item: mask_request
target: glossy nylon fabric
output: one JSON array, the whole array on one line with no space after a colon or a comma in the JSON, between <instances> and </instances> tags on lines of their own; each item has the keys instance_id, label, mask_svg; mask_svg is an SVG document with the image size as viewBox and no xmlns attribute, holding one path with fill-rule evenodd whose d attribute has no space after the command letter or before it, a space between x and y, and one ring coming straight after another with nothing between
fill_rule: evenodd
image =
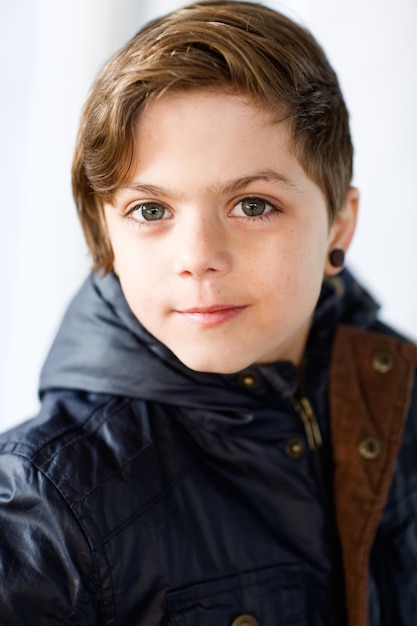
<instances>
[{"instance_id":1,"label":"glossy nylon fabric","mask_svg":"<svg viewBox=\"0 0 417 626\"><path fill-rule=\"evenodd\" d=\"M239 374L227 377L190 371L143 329L128 309L115 275L89 278L70 307L43 370L41 381L42 410L38 418L1 437L0 500L9 504L0 514L0 548L1 562L0 613L3 624L101 624L203 626L230 624L241 613L255 614L262 626L342 626L344 621L339 551L331 507L331 463L327 433L326 368L333 330L340 321L367 327L375 321L376 305L347 272L323 288L308 346L303 385L316 410L325 440L322 457L324 485L320 481L316 461L308 451L303 427L290 402L298 384L298 371L288 362L250 368L257 382L250 390L243 387ZM297 460L285 453L288 439L296 437L304 443L304 454Z\"/></svg>"}]
</instances>

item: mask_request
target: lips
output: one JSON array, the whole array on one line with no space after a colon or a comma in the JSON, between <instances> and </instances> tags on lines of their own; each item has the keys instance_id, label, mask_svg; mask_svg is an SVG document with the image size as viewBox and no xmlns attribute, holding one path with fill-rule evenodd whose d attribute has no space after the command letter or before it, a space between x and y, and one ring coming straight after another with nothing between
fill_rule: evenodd
<instances>
[{"instance_id":1,"label":"lips","mask_svg":"<svg viewBox=\"0 0 417 626\"><path fill-rule=\"evenodd\" d=\"M208 307L196 307L183 310L177 310L176 312L185 320L196 325L207 328L220 325L237 317L247 306L223 305L215 305Z\"/></svg>"}]
</instances>

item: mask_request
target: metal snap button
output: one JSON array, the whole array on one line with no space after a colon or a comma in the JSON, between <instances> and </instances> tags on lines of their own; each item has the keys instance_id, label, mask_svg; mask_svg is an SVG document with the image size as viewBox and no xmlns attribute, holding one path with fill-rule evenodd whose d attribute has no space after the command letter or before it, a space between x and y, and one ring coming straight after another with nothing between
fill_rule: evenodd
<instances>
[{"instance_id":1,"label":"metal snap button","mask_svg":"<svg viewBox=\"0 0 417 626\"><path fill-rule=\"evenodd\" d=\"M250 371L240 372L239 376L238 381L239 379L239 384L246 388L250 388L254 387L257 383L257 377L255 373Z\"/></svg>"},{"instance_id":2,"label":"metal snap button","mask_svg":"<svg viewBox=\"0 0 417 626\"><path fill-rule=\"evenodd\" d=\"M251 615L247 614L243 614L235 618L231 624L231 626L259 626L259 623L257 619Z\"/></svg>"},{"instance_id":3,"label":"metal snap button","mask_svg":"<svg viewBox=\"0 0 417 626\"><path fill-rule=\"evenodd\" d=\"M302 440L297 438L289 438L285 445L285 452L288 457L293 459L297 459L301 457L305 453L305 448L304 444Z\"/></svg>"},{"instance_id":4,"label":"metal snap button","mask_svg":"<svg viewBox=\"0 0 417 626\"><path fill-rule=\"evenodd\" d=\"M374 354L372 361L372 366L374 370L380 373L384 374L388 373L393 370L394 366L394 359L391 353L387 351L379 351Z\"/></svg>"},{"instance_id":5,"label":"metal snap button","mask_svg":"<svg viewBox=\"0 0 417 626\"><path fill-rule=\"evenodd\" d=\"M358 446L358 451L361 457L367 460L374 460L378 459L381 454L382 450L382 446L380 441L374 437L370 436L361 440Z\"/></svg>"}]
</instances>

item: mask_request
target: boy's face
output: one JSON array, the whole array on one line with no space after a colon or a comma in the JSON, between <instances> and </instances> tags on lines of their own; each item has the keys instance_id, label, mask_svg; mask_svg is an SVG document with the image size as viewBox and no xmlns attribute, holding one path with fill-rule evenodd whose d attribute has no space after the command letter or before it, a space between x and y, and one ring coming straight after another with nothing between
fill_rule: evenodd
<instances>
[{"instance_id":1,"label":"boy's face","mask_svg":"<svg viewBox=\"0 0 417 626\"><path fill-rule=\"evenodd\" d=\"M252 364L283 360L300 362L325 271L333 272L327 262L328 251L337 246L346 248L353 230L354 210L346 208L329 228L325 197L318 186L309 178L289 148L289 133L286 123L274 121L271 114L240 96L206 91L198 91L182 94L168 94L148 105L139 118L136 130L136 167L130 183L119 189L112 204L105 205L105 216L115 259L115 269L130 307L143 326L163 343L189 368L205 372L234 373Z\"/></svg>"}]
</instances>

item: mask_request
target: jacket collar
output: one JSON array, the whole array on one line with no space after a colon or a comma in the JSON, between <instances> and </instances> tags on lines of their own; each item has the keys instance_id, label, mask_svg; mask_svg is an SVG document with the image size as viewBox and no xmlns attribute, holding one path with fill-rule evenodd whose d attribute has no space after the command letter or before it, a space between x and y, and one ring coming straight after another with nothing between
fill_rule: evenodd
<instances>
[{"instance_id":1,"label":"jacket collar","mask_svg":"<svg viewBox=\"0 0 417 626\"><path fill-rule=\"evenodd\" d=\"M342 326L338 328L333 346L330 370L330 425L334 466L334 489L336 518L341 541L344 565L346 594L349 619L348 626L366 626L368 622L368 600L369 560L371 550L383 510L386 504L396 461L410 407L417 359L417 346L393 336L365 331L349 326Z\"/></svg>"}]
</instances>

